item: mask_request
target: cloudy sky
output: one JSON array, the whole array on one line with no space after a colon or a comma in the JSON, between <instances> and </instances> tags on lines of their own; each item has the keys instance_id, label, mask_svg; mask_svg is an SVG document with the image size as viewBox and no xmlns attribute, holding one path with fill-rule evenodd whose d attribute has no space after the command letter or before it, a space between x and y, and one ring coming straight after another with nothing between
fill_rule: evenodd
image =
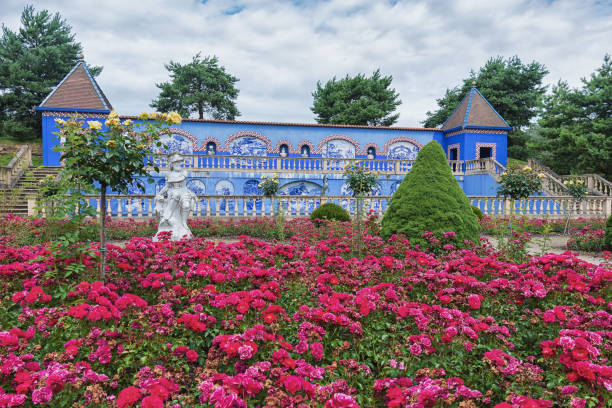
<instances>
[{"instance_id":1,"label":"cloudy sky","mask_svg":"<svg viewBox=\"0 0 612 408\"><path fill-rule=\"evenodd\" d=\"M171 0L42 0L33 2L36 8L60 13L71 25L78 41L83 45L87 63L105 67L97 81L120 114L136 114L146 109L159 92L155 84L169 79L164 64L171 60L185 64L197 53L216 55L227 71L240 79L237 103L241 120L314 123L311 94L318 81L360 73L369 75L378 67L384 75L393 75L393 87L399 92L401 100L399 126L419 126L427 111L436 108L435 99L441 97L446 89L460 84L472 69L477 70L489 57L518 55L525 64L535 60L545 65L551 73L544 80L551 85L562 78L574 86L600 66L605 53L612 53L612 2L608 0L441 0L423 1L401 0ZM17 30L24 1L2 0L2 22L10 29Z\"/></svg>"}]
</instances>

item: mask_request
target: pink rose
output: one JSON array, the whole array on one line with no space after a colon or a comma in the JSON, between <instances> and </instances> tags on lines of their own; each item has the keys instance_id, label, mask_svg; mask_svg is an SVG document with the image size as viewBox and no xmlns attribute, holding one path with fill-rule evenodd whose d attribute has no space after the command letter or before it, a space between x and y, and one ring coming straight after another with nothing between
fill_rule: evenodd
<instances>
[{"instance_id":1,"label":"pink rose","mask_svg":"<svg viewBox=\"0 0 612 408\"><path fill-rule=\"evenodd\" d=\"M53 395L52 391L50 387L44 387L36 389L32 392L32 400L34 404L44 404L50 401Z\"/></svg>"},{"instance_id":2,"label":"pink rose","mask_svg":"<svg viewBox=\"0 0 612 408\"><path fill-rule=\"evenodd\" d=\"M310 350L314 358L318 361L320 361L323 357L324 352L323 345L319 342L315 342L310 345Z\"/></svg>"},{"instance_id":3,"label":"pink rose","mask_svg":"<svg viewBox=\"0 0 612 408\"><path fill-rule=\"evenodd\" d=\"M479 296L475 294L472 294L468 296L468 302L471 308L474 309L480 309L481 305L481 301Z\"/></svg>"}]
</instances>

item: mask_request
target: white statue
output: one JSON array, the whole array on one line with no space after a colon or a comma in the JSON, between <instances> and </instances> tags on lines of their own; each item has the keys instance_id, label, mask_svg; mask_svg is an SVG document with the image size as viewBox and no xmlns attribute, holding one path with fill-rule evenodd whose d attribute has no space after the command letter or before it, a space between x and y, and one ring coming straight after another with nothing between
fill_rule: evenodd
<instances>
[{"instance_id":1,"label":"white statue","mask_svg":"<svg viewBox=\"0 0 612 408\"><path fill-rule=\"evenodd\" d=\"M192 238L193 236L187 224L187 220L189 213L195 209L197 204L197 198L195 194L186 187L187 171L181 169L180 164L183 160L182 156L176 152L170 155L168 159L168 165L170 170L166 178L166 185L158 193L155 198L155 213L160 220L157 233L152 239L157 242L159 233L171 231L171 240L175 241Z\"/></svg>"}]
</instances>

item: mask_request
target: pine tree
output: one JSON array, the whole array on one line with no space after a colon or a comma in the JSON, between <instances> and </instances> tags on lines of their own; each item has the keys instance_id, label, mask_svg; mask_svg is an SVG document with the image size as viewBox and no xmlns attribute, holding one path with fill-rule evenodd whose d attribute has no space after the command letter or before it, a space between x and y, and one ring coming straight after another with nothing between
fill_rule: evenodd
<instances>
[{"instance_id":1,"label":"pine tree","mask_svg":"<svg viewBox=\"0 0 612 408\"><path fill-rule=\"evenodd\" d=\"M32 5L24 7L21 17L22 27L15 33L3 25L0 41L0 134L20 140L40 138L41 132L41 118L35 109L77 62L82 51L81 44L75 41L70 25L57 13L52 16L46 9L37 13ZM102 67L91 67L90 71L94 76L101 72Z\"/></svg>"},{"instance_id":2,"label":"pine tree","mask_svg":"<svg viewBox=\"0 0 612 408\"><path fill-rule=\"evenodd\" d=\"M239 91L235 86L238 79L226 72L224 67L219 65L217 57L207 56L201 60L199 52L189 64L182 64L172 61L164 67L170 72L171 81L155 84L161 91L157 98L149 105L161 112L178 111L183 117L188 117L194 112L199 118L203 120L205 113L213 119L233 120L240 115L235 103Z\"/></svg>"},{"instance_id":3,"label":"pine tree","mask_svg":"<svg viewBox=\"0 0 612 408\"><path fill-rule=\"evenodd\" d=\"M378 126L390 126L398 120L399 114L394 112L401 103L398 93L390 87L392 80L392 76L383 77L378 69L369 77L365 77L362 73L352 78L348 76L339 80L334 77L323 86L321 82L317 82L317 89L312 93L314 100L311 109L316 116L317 123L330 124L340 124Z\"/></svg>"},{"instance_id":4,"label":"pine tree","mask_svg":"<svg viewBox=\"0 0 612 408\"><path fill-rule=\"evenodd\" d=\"M427 231L438 233L452 231L456 233L455 243L459 246L463 246L466 239L476 243L479 242L479 232L480 228L467 197L452 174L442 147L437 141L432 141L421 149L411 171L405 177L393 196L390 204L385 213L382 222L381 236L386 239L395 234L404 234L413 245L419 244L425 245L426 241L420 236Z\"/></svg>"}]
</instances>

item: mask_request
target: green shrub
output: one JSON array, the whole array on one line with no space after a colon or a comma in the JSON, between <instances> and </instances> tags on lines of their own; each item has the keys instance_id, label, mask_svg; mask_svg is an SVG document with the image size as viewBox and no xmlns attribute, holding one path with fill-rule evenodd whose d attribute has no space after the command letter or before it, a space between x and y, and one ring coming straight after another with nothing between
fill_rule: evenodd
<instances>
[{"instance_id":1,"label":"green shrub","mask_svg":"<svg viewBox=\"0 0 612 408\"><path fill-rule=\"evenodd\" d=\"M393 196L392 200L382 220L381 236L386 239L395 234L404 234L413 245L418 244L426 247L426 241L421 235L427 231L431 231L435 234L452 231L456 233L455 242L456 246L464 246L464 240L468 240L478 243L480 227L467 197L452 174L445 155L442 148L438 142L432 141L421 149L411 171L405 177Z\"/></svg>"},{"instance_id":2,"label":"green shrub","mask_svg":"<svg viewBox=\"0 0 612 408\"><path fill-rule=\"evenodd\" d=\"M312 212L309 218L314 221L317 226L319 226L317 219L321 220L325 219L326 220L349 221L350 217L347 211L338 205L331 203L324 203Z\"/></svg>"},{"instance_id":3,"label":"green shrub","mask_svg":"<svg viewBox=\"0 0 612 408\"><path fill-rule=\"evenodd\" d=\"M472 205L471 207L474 214L479 219L477 220L481 220L483 218L483 214L481 210L477 207Z\"/></svg>"},{"instance_id":4,"label":"green shrub","mask_svg":"<svg viewBox=\"0 0 612 408\"><path fill-rule=\"evenodd\" d=\"M608 250L612 250L612 215L610 216L609 216L606 222L605 229L604 245Z\"/></svg>"}]
</instances>

